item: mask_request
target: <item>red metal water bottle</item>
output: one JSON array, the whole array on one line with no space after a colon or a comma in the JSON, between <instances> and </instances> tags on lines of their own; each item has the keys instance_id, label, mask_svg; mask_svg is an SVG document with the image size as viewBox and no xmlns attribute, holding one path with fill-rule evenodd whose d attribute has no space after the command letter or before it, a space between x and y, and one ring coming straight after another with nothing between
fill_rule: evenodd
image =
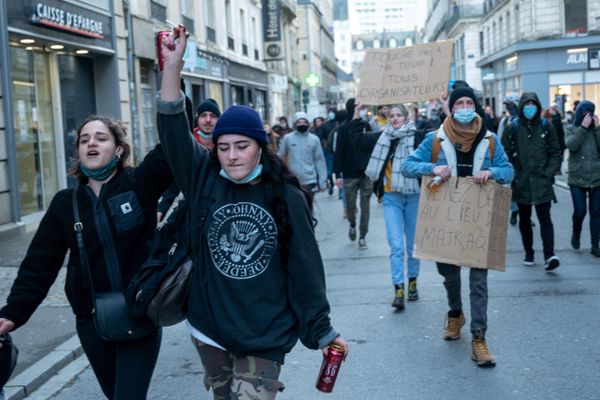
<instances>
[{"instance_id":1,"label":"red metal water bottle","mask_svg":"<svg viewBox=\"0 0 600 400\"><path fill-rule=\"evenodd\" d=\"M336 344L333 344L328 347L328 351L326 357L325 355L321 366L316 384L316 388L320 391L328 393L332 391L344 357L344 348Z\"/></svg>"}]
</instances>

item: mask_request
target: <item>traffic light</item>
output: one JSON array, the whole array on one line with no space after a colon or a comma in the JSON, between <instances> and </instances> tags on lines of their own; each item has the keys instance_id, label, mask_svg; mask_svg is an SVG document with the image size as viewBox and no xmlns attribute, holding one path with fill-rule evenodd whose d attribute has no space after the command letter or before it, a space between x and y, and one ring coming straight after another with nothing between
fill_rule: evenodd
<instances>
[{"instance_id":1,"label":"traffic light","mask_svg":"<svg viewBox=\"0 0 600 400\"><path fill-rule=\"evenodd\" d=\"M309 103L310 99L310 93L308 89L304 89L302 92L302 103L306 105L307 104Z\"/></svg>"}]
</instances>

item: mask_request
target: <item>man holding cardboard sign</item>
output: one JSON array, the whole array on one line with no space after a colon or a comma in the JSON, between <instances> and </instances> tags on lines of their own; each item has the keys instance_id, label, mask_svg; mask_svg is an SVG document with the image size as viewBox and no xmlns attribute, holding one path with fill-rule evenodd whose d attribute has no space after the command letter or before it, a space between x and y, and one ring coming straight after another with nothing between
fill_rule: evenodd
<instances>
[{"instance_id":1,"label":"man holding cardboard sign","mask_svg":"<svg viewBox=\"0 0 600 400\"><path fill-rule=\"evenodd\" d=\"M447 181L452 177L463 177L471 176L475 185L485 185L488 180L492 179L501 184L511 182L513 175L513 169L497 137L486 129L482 118L475 110L480 108L473 90L468 85L454 88L450 95L449 108L451 114L438 130L429 134L415 151L408 156L401 169L405 176L413 178L434 175L443 181ZM471 267L469 276L470 288L472 347L472 359L481 367L495 367L495 360L488 348L485 339L487 328L487 262L474 262L465 265ZM460 265L463 265L459 256L452 263L447 254L423 255L419 246L427 241L422 232L419 238L420 218L417 224L414 256L436 260L438 271L443 277L450 310L447 314L445 328L443 336L445 340L456 340L460 338L460 330L466 321L462 309ZM466 242L456 233L449 235L436 233L435 236L446 242L461 244ZM470 215L466 210L457 216L459 225L471 224L475 221L473 211ZM428 213L421 206L428 197L433 197L427 189L422 189L419 211L420 216ZM469 241L476 247L478 238L472 237ZM483 216L475 222L484 224ZM443 212L433 218L440 218L440 225ZM449 182L440 183L448 189ZM508 221L504 221L504 236ZM432 179L424 179L425 186ZM447 190L448 198L453 190ZM507 218L508 208L503 214ZM461 253L471 252L468 248ZM449 252L445 247L442 253ZM438 187L433 186L434 193ZM452 182L456 183L456 178Z\"/></svg>"}]
</instances>

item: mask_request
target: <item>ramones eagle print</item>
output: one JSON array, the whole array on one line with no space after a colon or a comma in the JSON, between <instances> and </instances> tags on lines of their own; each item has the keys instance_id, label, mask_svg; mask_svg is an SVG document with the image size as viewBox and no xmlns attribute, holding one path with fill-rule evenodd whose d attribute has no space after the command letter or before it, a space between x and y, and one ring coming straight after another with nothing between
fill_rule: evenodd
<instances>
[{"instance_id":1,"label":"ramones eagle print","mask_svg":"<svg viewBox=\"0 0 600 400\"><path fill-rule=\"evenodd\" d=\"M208 244L213 263L222 274L233 279L248 279L258 276L266 270L277 245L277 227L273 218L265 209L253 203L241 202L242 203L227 204L215 211L208 235Z\"/></svg>"}]
</instances>

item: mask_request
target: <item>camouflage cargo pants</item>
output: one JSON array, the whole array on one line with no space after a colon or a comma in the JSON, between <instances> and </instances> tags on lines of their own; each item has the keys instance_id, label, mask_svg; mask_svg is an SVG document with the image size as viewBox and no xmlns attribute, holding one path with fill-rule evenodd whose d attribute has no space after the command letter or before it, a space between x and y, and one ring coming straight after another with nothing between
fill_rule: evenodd
<instances>
[{"instance_id":1,"label":"camouflage cargo pants","mask_svg":"<svg viewBox=\"0 0 600 400\"><path fill-rule=\"evenodd\" d=\"M192 341L198 351L205 371L204 384L207 390L213 389L214 400L274 400L279 391L283 391L285 385L278 380L282 365L273 361L250 356L239 358L232 354L202 342L192 337Z\"/></svg>"}]
</instances>

